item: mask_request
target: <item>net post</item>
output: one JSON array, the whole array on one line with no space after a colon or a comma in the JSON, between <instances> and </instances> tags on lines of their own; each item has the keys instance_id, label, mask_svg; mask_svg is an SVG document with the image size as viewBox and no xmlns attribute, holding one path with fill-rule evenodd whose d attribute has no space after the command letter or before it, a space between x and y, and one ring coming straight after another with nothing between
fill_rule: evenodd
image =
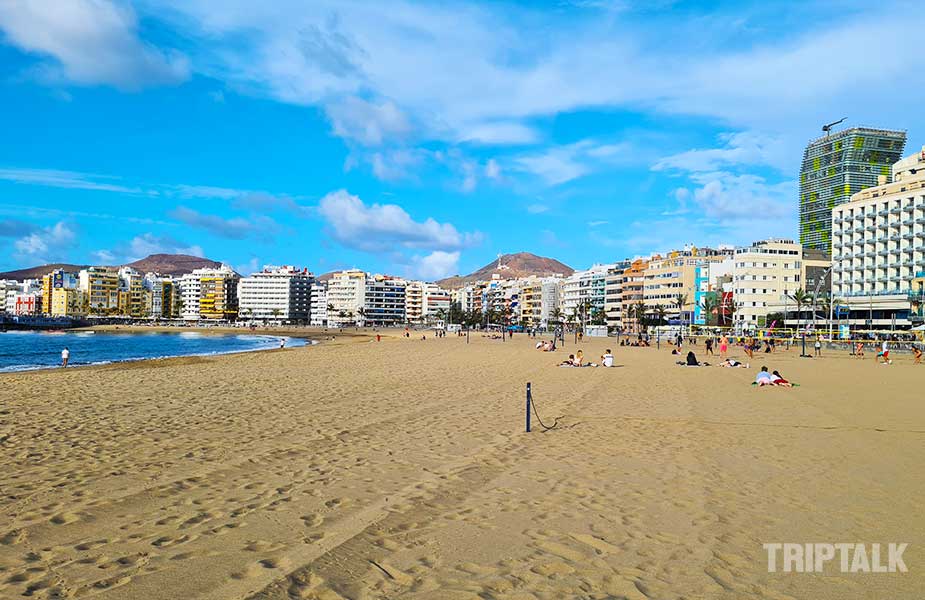
<instances>
[{"instance_id":1,"label":"net post","mask_svg":"<svg viewBox=\"0 0 925 600\"><path fill-rule=\"evenodd\" d=\"M531 384L529 381L526 385L526 430L527 433L531 432L531 401L532 397L531 388Z\"/></svg>"}]
</instances>

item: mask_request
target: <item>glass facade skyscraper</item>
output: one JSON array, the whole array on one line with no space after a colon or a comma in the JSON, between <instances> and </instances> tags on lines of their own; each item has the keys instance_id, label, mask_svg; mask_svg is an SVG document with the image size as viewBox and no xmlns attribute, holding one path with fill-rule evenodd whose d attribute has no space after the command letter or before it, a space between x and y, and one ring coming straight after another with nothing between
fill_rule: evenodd
<instances>
[{"instance_id":1,"label":"glass facade skyscraper","mask_svg":"<svg viewBox=\"0 0 925 600\"><path fill-rule=\"evenodd\" d=\"M877 185L879 175L886 175L889 180L891 166L901 158L906 141L906 133L902 131L865 128L850 128L814 140L805 148L800 175L800 240L803 247L831 253L831 215L834 207L848 202L853 194L863 189Z\"/></svg>"}]
</instances>

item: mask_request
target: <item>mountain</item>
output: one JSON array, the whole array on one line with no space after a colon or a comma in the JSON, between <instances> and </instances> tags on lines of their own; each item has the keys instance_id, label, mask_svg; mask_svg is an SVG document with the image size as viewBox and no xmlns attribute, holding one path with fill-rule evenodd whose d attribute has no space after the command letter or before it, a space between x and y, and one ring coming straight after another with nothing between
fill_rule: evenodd
<instances>
[{"instance_id":1,"label":"mountain","mask_svg":"<svg viewBox=\"0 0 925 600\"><path fill-rule=\"evenodd\" d=\"M20 281L27 279L39 279L50 272L58 269L62 269L69 272L76 272L86 267L86 265L79 265L60 263L55 263L51 264L43 265L23 269L0 273L0 280L4 279Z\"/></svg>"},{"instance_id":2,"label":"mountain","mask_svg":"<svg viewBox=\"0 0 925 600\"><path fill-rule=\"evenodd\" d=\"M218 268L223 263L206 258L180 254L154 254L126 265L134 268L142 273L155 272L160 274L177 276L189 273L196 269L207 268Z\"/></svg>"},{"instance_id":3,"label":"mountain","mask_svg":"<svg viewBox=\"0 0 925 600\"><path fill-rule=\"evenodd\" d=\"M154 254L142 259L123 266L131 266L142 273L155 272L165 275L171 275L178 276L200 268L218 268L222 263L205 258L179 254ZM75 272L87 267L87 265L81 265L54 263L18 270L0 273L0 279L11 279L21 281L25 279L38 279L56 269L63 269L67 271Z\"/></svg>"},{"instance_id":4,"label":"mountain","mask_svg":"<svg viewBox=\"0 0 925 600\"><path fill-rule=\"evenodd\" d=\"M486 281L491 279L493 274L497 274L502 278L508 279L535 276L571 275L575 270L554 259L539 256L525 252L519 253L503 255L497 260L468 275L450 277L436 282L442 287L449 289L454 289L476 281ZM501 268L498 268L500 262Z\"/></svg>"}]
</instances>

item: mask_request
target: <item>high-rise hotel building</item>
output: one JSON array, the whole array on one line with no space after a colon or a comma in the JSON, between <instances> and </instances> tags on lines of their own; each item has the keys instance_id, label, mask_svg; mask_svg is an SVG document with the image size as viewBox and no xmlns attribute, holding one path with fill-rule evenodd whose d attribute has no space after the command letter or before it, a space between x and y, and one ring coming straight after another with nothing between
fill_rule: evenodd
<instances>
[{"instance_id":1,"label":"high-rise hotel building","mask_svg":"<svg viewBox=\"0 0 925 600\"><path fill-rule=\"evenodd\" d=\"M877 184L879 175L890 176L890 167L901 158L907 137L904 131L864 128L849 128L814 140L805 148L800 175L800 241L803 247L831 253L831 220L833 208L847 202L853 194Z\"/></svg>"},{"instance_id":2,"label":"high-rise hotel building","mask_svg":"<svg viewBox=\"0 0 925 600\"><path fill-rule=\"evenodd\" d=\"M880 185L853 194L850 202L833 210L833 296L848 303L850 310L850 324L878 328L911 325L910 310L912 304L920 305L925 295L916 289L916 282L922 279L925 268L925 146L921 151L896 163L892 168L892 183L887 183L887 176L881 176Z\"/></svg>"}]
</instances>

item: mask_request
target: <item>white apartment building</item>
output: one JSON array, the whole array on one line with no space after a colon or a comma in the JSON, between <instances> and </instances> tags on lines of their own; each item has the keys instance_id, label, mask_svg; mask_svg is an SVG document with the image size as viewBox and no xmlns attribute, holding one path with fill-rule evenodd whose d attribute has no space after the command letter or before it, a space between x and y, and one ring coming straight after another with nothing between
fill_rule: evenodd
<instances>
[{"instance_id":1,"label":"white apartment building","mask_svg":"<svg viewBox=\"0 0 925 600\"><path fill-rule=\"evenodd\" d=\"M772 313L786 313L797 308L791 298L795 292L803 287L802 245L788 239L770 239L756 242L749 246L737 248L734 255L732 277L733 297L737 307L732 321L745 330L767 326L766 317Z\"/></svg>"},{"instance_id":2,"label":"white apartment building","mask_svg":"<svg viewBox=\"0 0 925 600\"><path fill-rule=\"evenodd\" d=\"M367 274L361 270L352 269L335 273L328 283L327 298L329 307L327 314L329 327L340 327L363 322L363 314L366 304L366 284Z\"/></svg>"},{"instance_id":3,"label":"white apartment building","mask_svg":"<svg viewBox=\"0 0 925 600\"><path fill-rule=\"evenodd\" d=\"M200 270L194 270L193 272L182 275L177 281L178 292L177 295L180 306L179 317L188 321L198 321L200 318L200 307L201 287Z\"/></svg>"},{"instance_id":4,"label":"white apartment building","mask_svg":"<svg viewBox=\"0 0 925 600\"><path fill-rule=\"evenodd\" d=\"M896 162L892 168L892 183L887 183L884 175L880 175L880 185L860 191L852 196L849 202L834 208L832 213L833 259L832 293L835 298L847 302L850 313L849 323L856 326L874 328L904 327L912 324L910 313L914 299L912 283L925 269L925 146L922 151Z\"/></svg>"},{"instance_id":5,"label":"white apartment building","mask_svg":"<svg viewBox=\"0 0 925 600\"><path fill-rule=\"evenodd\" d=\"M605 309L605 291L608 271L615 268L616 264L596 264L589 269L578 271L563 280L560 306L564 318L574 317L580 322L584 317L590 322L591 318L599 314L603 314ZM590 310L586 316L583 311L586 303L590 303Z\"/></svg>"},{"instance_id":6,"label":"white apartment building","mask_svg":"<svg viewBox=\"0 0 925 600\"><path fill-rule=\"evenodd\" d=\"M418 324L434 322L441 311L449 311L451 299L451 294L433 283L418 281L409 281L406 286L405 304L406 322Z\"/></svg>"},{"instance_id":7,"label":"white apartment building","mask_svg":"<svg viewBox=\"0 0 925 600\"><path fill-rule=\"evenodd\" d=\"M406 302L406 280L380 275L375 275L366 278L366 285L363 311L358 322L363 325L382 326L402 325L406 322L405 310Z\"/></svg>"},{"instance_id":8,"label":"white apartment building","mask_svg":"<svg viewBox=\"0 0 925 600\"><path fill-rule=\"evenodd\" d=\"M538 277L534 276L521 280L521 317L528 327L547 328L552 323L555 311L559 302L559 294L562 278L556 277Z\"/></svg>"},{"instance_id":9,"label":"white apartment building","mask_svg":"<svg viewBox=\"0 0 925 600\"><path fill-rule=\"evenodd\" d=\"M291 265L280 267L264 267L264 270L241 279L238 284L238 297L239 317L246 320L257 320L267 322L290 323L308 323L310 319L311 301L311 287L315 277L305 269L297 269Z\"/></svg>"},{"instance_id":10,"label":"white apartment building","mask_svg":"<svg viewBox=\"0 0 925 600\"><path fill-rule=\"evenodd\" d=\"M168 276L162 276L156 273L146 273L143 279L142 284L146 292L146 314L151 317L156 318L172 318L176 298L176 289L172 278Z\"/></svg>"},{"instance_id":11,"label":"white apartment building","mask_svg":"<svg viewBox=\"0 0 925 600\"><path fill-rule=\"evenodd\" d=\"M715 249L689 246L681 250L670 251L666 256L651 257L645 269L643 295L643 303L652 310L661 307L672 322L690 324L703 324L705 320L702 310L702 289L704 280L709 278L709 268L712 263L721 263L733 255L734 249L726 247ZM686 304L679 308L677 303L679 296L686 297Z\"/></svg>"},{"instance_id":12,"label":"white apartment building","mask_svg":"<svg viewBox=\"0 0 925 600\"><path fill-rule=\"evenodd\" d=\"M311 286L310 325L314 327L327 327L328 323L327 309L328 303L327 284L320 281L314 281Z\"/></svg>"},{"instance_id":13,"label":"white apartment building","mask_svg":"<svg viewBox=\"0 0 925 600\"><path fill-rule=\"evenodd\" d=\"M479 287L475 285L467 285L451 292L451 301L459 306L460 310L466 313L470 313L481 309L481 291Z\"/></svg>"},{"instance_id":14,"label":"white apartment building","mask_svg":"<svg viewBox=\"0 0 925 600\"><path fill-rule=\"evenodd\" d=\"M625 260L614 264L608 268L605 276L604 291L604 313L605 323L609 331L614 331L623 329L623 322L622 318L623 310L623 284L625 271L631 266L632 262L628 260Z\"/></svg>"}]
</instances>

